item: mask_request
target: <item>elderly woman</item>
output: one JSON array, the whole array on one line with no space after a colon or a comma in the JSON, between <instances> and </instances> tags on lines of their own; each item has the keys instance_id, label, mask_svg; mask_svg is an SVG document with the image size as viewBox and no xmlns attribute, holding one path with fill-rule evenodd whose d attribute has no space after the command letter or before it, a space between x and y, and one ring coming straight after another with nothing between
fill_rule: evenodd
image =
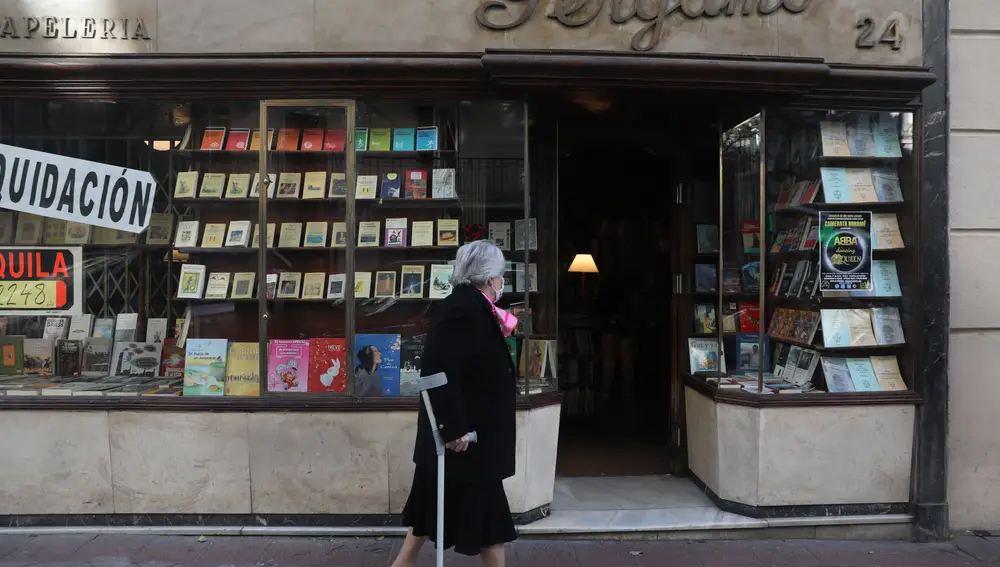
<instances>
[{"instance_id":1,"label":"elderly woman","mask_svg":"<svg viewBox=\"0 0 1000 567\"><path fill-rule=\"evenodd\" d=\"M464 555L480 555L486 567L502 567L504 563L504 544L517 538L502 481L515 473L515 413L516 387L513 363L504 339L514 331L516 317L494 305L503 293L505 264L502 252L490 241L478 241L461 246L457 253L451 282L454 287L450 296L437 305L430 323L423 353L421 374L425 376L443 372L449 377L447 385L428 391L441 435L449 451L446 456L445 518L444 541L436 543ZM403 511L403 520L409 531L393 567L411 567L426 538L436 536L436 452L428 417L421 406L414 454L415 472L409 497ZM477 443L469 443L469 431L477 432Z\"/></svg>"}]
</instances>

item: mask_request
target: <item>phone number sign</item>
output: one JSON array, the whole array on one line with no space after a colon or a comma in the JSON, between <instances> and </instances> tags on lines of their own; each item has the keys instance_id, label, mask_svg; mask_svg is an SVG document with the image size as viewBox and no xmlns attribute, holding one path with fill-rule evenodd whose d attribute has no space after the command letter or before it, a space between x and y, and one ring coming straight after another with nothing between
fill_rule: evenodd
<instances>
[{"instance_id":1,"label":"phone number sign","mask_svg":"<svg viewBox=\"0 0 1000 567\"><path fill-rule=\"evenodd\" d=\"M82 247L0 247L0 316L69 316L82 314L83 293L82 272Z\"/></svg>"}]
</instances>

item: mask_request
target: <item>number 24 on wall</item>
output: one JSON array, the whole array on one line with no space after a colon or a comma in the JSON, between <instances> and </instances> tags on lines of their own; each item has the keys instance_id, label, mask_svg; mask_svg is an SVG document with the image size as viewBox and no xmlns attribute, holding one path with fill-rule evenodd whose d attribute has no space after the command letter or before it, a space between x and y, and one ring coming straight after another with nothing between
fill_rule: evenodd
<instances>
[{"instance_id":1,"label":"number 24 on wall","mask_svg":"<svg viewBox=\"0 0 1000 567\"><path fill-rule=\"evenodd\" d=\"M891 46L892 50L897 51L901 49L902 45L901 27L899 18L895 17L891 17L881 26L881 32L876 35L877 28L880 27L874 18L870 17L864 17L859 19L856 25L858 32L856 43L856 47L860 49L873 49L879 44L886 44Z\"/></svg>"}]
</instances>

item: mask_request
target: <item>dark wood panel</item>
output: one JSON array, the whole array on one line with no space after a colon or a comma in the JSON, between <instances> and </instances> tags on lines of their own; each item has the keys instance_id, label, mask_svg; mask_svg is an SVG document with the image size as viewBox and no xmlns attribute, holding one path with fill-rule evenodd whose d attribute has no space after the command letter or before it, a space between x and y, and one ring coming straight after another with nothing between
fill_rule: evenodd
<instances>
[{"instance_id":1,"label":"dark wood panel","mask_svg":"<svg viewBox=\"0 0 1000 567\"><path fill-rule=\"evenodd\" d=\"M896 391L793 394L758 395L740 391L721 390L709 384L704 380L686 373L683 380L685 385L718 403L758 408L804 407L860 406L895 405L920 405L924 400L914 391Z\"/></svg>"},{"instance_id":2,"label":"dark wood panel","mask_svg":"<svg viewBox=\"0 0 1000 567\"><path fill-rule=\"evenodd\" d=\"M230 54L181 56L173 55L70 55L22 54L0 58L0 97L65 99L114 96L119 99L160 97L253 99L322 96L358 96L371 93L383 97L406 97L416 92L462 91L465 97L511 87L520 96L527 87L591 87L628 88L669 87L710 92L739 90L746 99L753 93L823 102L832 100L895 105L913 101L923 88L935 82L935 76L924 68L835 65L816 59L705 56L614 52L488 50L484 53L424 54L377 53L361 54Z\"/></svg>"},{"instance_id":3,"label":"dark wood panel","mask_svg":"<svg viewBox=\"0 0 1000 567\"><path fill-rule=\"evenodd\" d=\"M420 398L407 397L358 398L345 396L314 394L287 394L245 398L237 397L196 398L172 397L144 397L124 398L102 397L97 398L65 397L22 397L0 398L0 411L19 411L23 410L40 411L124 411L265 412L315 412L322 411L355 412L418 411ZM516 409L521 411L561 404L563 398L560 392L551 392L518 397Z\"/></svg>"}]
</instances>

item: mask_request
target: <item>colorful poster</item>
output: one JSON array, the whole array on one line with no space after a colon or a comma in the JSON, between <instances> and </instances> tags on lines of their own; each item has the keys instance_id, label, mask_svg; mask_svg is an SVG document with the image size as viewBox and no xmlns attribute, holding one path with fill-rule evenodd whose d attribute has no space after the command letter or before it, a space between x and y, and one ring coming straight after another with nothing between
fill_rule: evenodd
<instances>
[{"instance_id":1,"label":"colorful poster","mask_svg":"<svg viewBox=\"0 0 1000 567\"><path fill-rule=\"evenodd\" d=\"M354 395L358 397L383 396L400 396L400 335L396 334L356 334L354 362L356 366L354 380L355 390Z\"/></svg>"},{"instance_id":2,"label":"colorful poster","mask_svg":"<svg viewBox=\"0 0 1000 567\"><path fill-rule=\"evenodd\" d=\"M184 372L183 396L224 396L224 386L228 343L227 339L187 339Z\"/></svg>"},{"instance_id":3,"label":"colorful poster","mask_svg":"<svg viewBox=\"0 0 1000 567\"><path fill-rule=\"evenodd\" d=\"M821 211L820 216L820 228L819 232L821 256L820 273L821 291L856 290L871 290L871 236L872 216L871 212L829 212Z\"/></svg>"}]
</instances>

